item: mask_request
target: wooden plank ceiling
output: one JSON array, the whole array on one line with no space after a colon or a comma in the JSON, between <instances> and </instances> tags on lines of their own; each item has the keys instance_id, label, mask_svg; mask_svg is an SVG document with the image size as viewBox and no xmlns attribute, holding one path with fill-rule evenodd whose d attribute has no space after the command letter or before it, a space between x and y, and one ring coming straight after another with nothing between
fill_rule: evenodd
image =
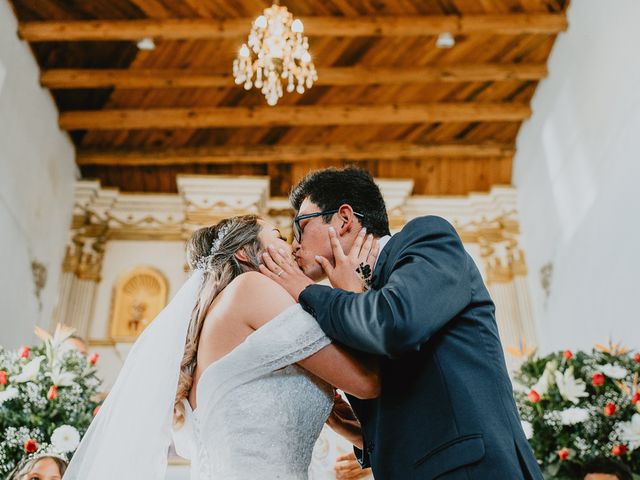
<instances>
[{"instance_id":1,"label":"wooden plank ceiling","mask_svg":"<svg viewBox=\"0 0 640 480\"><path fill-rule=\"evenodd\" d=\"M83 176L126 191L174 192L176 173L270 175L273 195L286 195L294 182L311 169L357 162L380 178L415 178L415 194L459 194L489 190L493 184L510 184L515 141L521 123L530 116L530 102L539 81L546 75L546 63L557 34L566 29L567 0L281 0L304 23L319 78L317 84L303 95L285 94L276 107L268 107L262 95L254 90L247 92L232 82L231 65L240 45L246 39L253 19L271 4L265 0L108 0L77 1L57 0L11 0L19 23L19 35L30 43L42 71L41 84L51 89L60 113L60 127L69 131L77 149L77 160ZM457 43L450 49L438 49L435 42L439 32L453 32ZM138 50L136 42L147 35L155 38L155 50Z\"/></svg>"}]
</instances>

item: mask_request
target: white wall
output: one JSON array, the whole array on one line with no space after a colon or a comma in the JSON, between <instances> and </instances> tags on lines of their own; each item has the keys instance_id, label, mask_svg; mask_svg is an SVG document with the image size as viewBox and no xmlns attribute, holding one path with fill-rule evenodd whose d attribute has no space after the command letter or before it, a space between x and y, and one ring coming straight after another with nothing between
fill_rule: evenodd
<instances>
[{"instance_id":1,"label":"white wall","mask_svg":"<svg viewBox=\"0 0 640 480\"><path fill-rule=\"evenodd\" d=\"M532 103L533 116L519 132L514 169L514 184L518 187L523 240L528 260L542 347L545 351L571 347L590 348L594 342L606 343L610 338L623 341L628 347L640 348L640 317L637 306L640 265L640 84L640 63L638 59L640 4L637 0L580 0L572 2L568 12L569 30L559 37L548 63L550 76L540 84ZM549 295L546 299L540 280L540 268L549 262L554 264Z\"/></svg>"},{"instance_id":2,"label":"white wall","mask_svg":"<svg viewBox=\"0 0 640 480\"><path fill-rule=\"evenodd\" d=\"M32 341L32 329L36 323L48 326L56 299L58 278L70 222L76 172L73 144L57 126L58 112L48 91L40 87L38 66L27 44L16 37L17 23L8 2L0 2L0 118L0 344L11 347ZM46 286L42 294L42 311L35 297L31 266L31 260L37 260L47 266L48 274Z\"/></svg>"},{"instance_id":3,"label":"white wall","mask_svg":"<svg viewBox=\"0 0 640 480\"><path fill-rule=\"evenodd\" d=\"M141 266L153 267L164 275L168 282L168 301L175 295L188 276L184 271L185 259L185 243L180 241L134 241L114 240L106 243L101 276L96 297L94 313L89 335L90 339L109 339L109 326L113 293L114 288L120 278L134 269Z\"/></svg>"}]
</instances>

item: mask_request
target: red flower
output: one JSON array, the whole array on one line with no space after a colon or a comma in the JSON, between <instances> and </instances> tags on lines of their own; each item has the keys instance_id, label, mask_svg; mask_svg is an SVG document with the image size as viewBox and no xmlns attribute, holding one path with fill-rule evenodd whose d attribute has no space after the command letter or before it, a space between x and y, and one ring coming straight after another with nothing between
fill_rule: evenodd
<instances>
[{"instance_id":1,"label":"red flower","mask_svg":"<svg viewBox=\"0 0 640 480\"><path fill-rule=\"evenodd\" d=\"M615 456L621 456L627 453L628 450L626 446L622 444L618 444L620 445L615 445L612 449L612 454Z\"/></svg>"},{"instance_id":2,"label":"red flower","mask_svg":"<svg viewBox=\"0 0 640 480\"><path fill-rule=\"evenodd\" d=\"M97 353L93 353L89 358L89 362L91 365L95 365L97 362L99 358L99 354Z\"/></svg>"},{"instance_id":3,"label":"red flower","mask_svg":"<svg viewBox=\"0 0 640 480\"><path fill-rule=\"evenodd\" d=\"M101 405L99 405L95 407L93 411L93 416L95 417L98 413L101 407Z\"/></svg>"},{"instance_id":4,"label":"red flower","mask_svg":"<svg viewBox=\"0 0 640 480\"><path fill-rule=\"evenodd\" d=\"M573 353L569 350L565 350L563 353L563 357L568 360L572 358L573 358Z\"/></svg>"},{"instance_id":5,"label":"red flower","mask_svg":"<svg viewBox=\"0 0 640 480\"><path fill-rule=\"evenodd\" d=\"M611 403L610 401L604 408L604 415L608 417L612 416L614 415L616 411L616 407L615 403Z\"/></svg>"},{"instance_id":6,"label":"red flower","mask_svg":"<svg viewBox=\"0 0 640 480\"><path fill-rule=\"evenodd\" d=\"M52 385L49 390L47 396L48 399L50 400L54 400L58 395L58 388L56 385Z\"/></svg>"},{"instance_id":7,"label":"red flower","mask_svg":"<svg viewBox=\"0 0 640 480\"><path fill-rule=\"evenodd\" d=\"M569 458L570 454L569 450L565 448L562 449L558 451L558 455L561 460L565 460Z\"/></svg>"},{"instance_id":8,"label":"red flower","mask_svg":"<svg viewBox=\"0 0 640 480\"><path fill-rule=\"evenodd\" d=\"M531 390L528 395L529 400L533 403L537 403L539 402L541 398L537 391L533 390Z\"/></svg>"},{"instance_id":9,"label":"red flower","mask_svg":"<svg viewBox=\"0 0 640 480\"><path fill-rule=\"evenodd\" d=\"M8 382L7 372L5 371L0 371L0 385L6 385Z\"/></svg>"},{"instance_id":10,"label":"red flower","mask_svg":"<svg viewBox=\"0 0 640 480\"><path fill-rule=\"evenodd\" d=\"M636 353L634 357L634 360L638 363L640 363L640 353Z\"/></svg>"},{"instance_id":11,"label":"red flower","mask_svg":"<svg viewBox=\"0 0 640 480\"><path fill-rule=\"evenodd\" d=\"M596 387L602 386L604 383L605 376L601 373L594 373L592 377L592 385Z\"/></svg>"},{"instance_id":12,"label":"red flower","mask_svg":"<svg viewBox=\"0 0 640 480\"><path fill-rule=\"evenodd\" d=\"M24 444L24 449L26 453L32 453L37 451L38 447L38 446L37 442L33 439L28 439Z\"/></svg>"},{"instance_id":13,"label":"red flower","mask_svg":"<svg viewBox=\"0 0 640 480\"><path fill-rule=\"evenodd\" d=\"M25 359L29 357L30 353L30 348L27 346L23 346L20 351L19 356L20 354L20 357Z\"/></svg>"},{"instance_id":14,"label":"red flower","mask_svg":"<svg viewBox=\"0 0 640 480\"><path fill-rule=\"evenodd\" d=\"M640 403L640 392L636 392L633 396L631 400L632 405L636 405L639 401Z\"/></svg>"}]
</instances>

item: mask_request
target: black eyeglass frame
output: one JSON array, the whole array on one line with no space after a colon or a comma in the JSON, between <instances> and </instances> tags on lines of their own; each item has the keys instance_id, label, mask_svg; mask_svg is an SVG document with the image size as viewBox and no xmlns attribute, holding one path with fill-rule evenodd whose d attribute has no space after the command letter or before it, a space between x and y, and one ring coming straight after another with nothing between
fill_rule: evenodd
<instances>
[{"instance_id":1,"label":"black eyeglass frame","mask_svg":"<svg viewBox=\"0 0 640 480\"><path fill-rule=\"evenodd\" d=\"M328 215L332 215L339 212L339 209L333 209L324 211L305 214L294 217L293 222L293 237L296 242L300 243L302 236L303 231L300 225L300 221L307 219ZM353 211L354 215L359 218L364 218L364 215L360 213Z\"/></svg>"}]
</instances>

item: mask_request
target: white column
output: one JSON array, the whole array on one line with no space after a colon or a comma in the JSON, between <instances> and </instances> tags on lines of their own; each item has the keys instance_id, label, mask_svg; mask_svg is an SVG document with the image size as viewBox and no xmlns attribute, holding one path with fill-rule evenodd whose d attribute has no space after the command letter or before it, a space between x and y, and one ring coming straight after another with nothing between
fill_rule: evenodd
<instances>
[{"instance_id":1,"label":"white column","mask_svg":"<svg viewBox=\"0 0 640 480\"><path fill-rule=\"evenodd\" d=\"M54 318L54 323L63 323L76 329L76 334L84 338L88 335L94 307L97 285L100 280L100 274L102 258L102 240L89 237L84 237L77 235L74 239L74 246L68 248L63 268L63 273L59 286L59 299Z\"/></svg>"},{"instance_id":2,"label":"white column","mask_svg":"<svg viewBox=\"0 0 640 480\"><path fill-rule=\"evenodd\" d=\"M76 277L74 271L63 271L60 277L59 284L58 302L54 311L52 328L59 323L66 324L69 313L70 306L69 302Z\"/></svg>"},{"instance_id":3,"label":"white column","mask_svg":"<svg viewBox=\"0 0 640 480\"><path fill-rule=\"evenodd\" d=\"M513 282L515 287L522 327L523 337L527 339L527 342L531 347L538 346L538 335L533 312L533 308L526 276L522 275L516 275Z\"/></svg>"},{"instance_id":4,"label":"white column","mask_svg":"<svg viewBox=\"0 0 640 480\"><path fill-rule=\"evenodd\" d=\"M521 315L516 288L513 281L501 283L497 282L492 283L488 287L496 307L496 319L503 347L518 347L524 337L521 319ZM505 356L509 372L519 364L518 359L507 353Z\"/></svg>"}]
</instances>

